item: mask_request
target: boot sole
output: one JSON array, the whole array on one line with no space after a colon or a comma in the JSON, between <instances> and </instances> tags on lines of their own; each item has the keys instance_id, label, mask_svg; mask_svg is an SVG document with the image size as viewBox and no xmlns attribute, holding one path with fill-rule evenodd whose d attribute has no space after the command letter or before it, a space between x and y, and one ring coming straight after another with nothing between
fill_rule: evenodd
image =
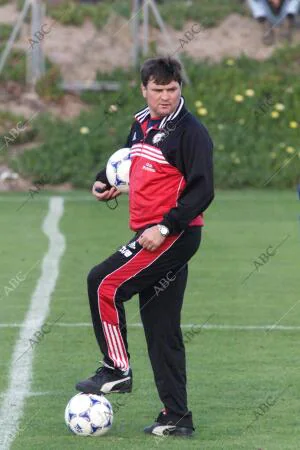
<instances>
[{"instance_id":1,"label":"boot sole","mask_svg":"<svg viewBox=\"0 0 300 450\"><path fill-rule=\"evenodd\" d=\"M191 438L193 437L194 432L192 429L184 427L177 427L175 430L167 432L161 436L159 436L152 432L153 430L153 428L151 427L143 429L145 433L150 435L163 438L166 437L172 436L176 437Z\"/></svg>"},{"instance_id":2,"label":"boot sole","mask_svg":"<svg viewBox=\"0 0 300 450\"><path fill-rule=\"evenodd\" d=\"M192 438L192 437L194 433L192 430L191 432L189 431L175 430L174 432L170 432L169 435L172 436L177 437Z\"/></svg>"},{"instance_id":3,"label":"boot sole","mask_svg":"<svg viewBox=\"0 0 300 450\"><path fill-rule=\"evenodd\" d=\"M113 393L131 393L132 391L132 386L128 387L125 387L114 390L112 390L108 392L103 392L100 390L96 388L95 389L83 386L79 383L74 387L80 392L82 392L88 394L103 395L107 395Z\"/></svg>"}]
</instances>

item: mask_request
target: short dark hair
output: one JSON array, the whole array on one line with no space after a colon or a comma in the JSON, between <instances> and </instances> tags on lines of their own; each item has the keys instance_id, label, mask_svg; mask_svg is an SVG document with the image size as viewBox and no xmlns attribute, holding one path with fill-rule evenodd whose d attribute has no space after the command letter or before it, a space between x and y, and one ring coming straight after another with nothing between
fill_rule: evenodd
<instances>
[{"instance_id":1,"label":"short dark hair","mask_svg":"<svg viewBox=\"0 0 300 450\"><path fill-rule=\"evenodd\" d=\"M182 67L179 61L174 58L170 57L161 57L157 58L153 58L146 60L143 64L141 68L141 78L142 84L146 87L151 77L156 84L168 84L172 81L177 81L180 85L182 82Z\"/></svg>"}]
</instances>

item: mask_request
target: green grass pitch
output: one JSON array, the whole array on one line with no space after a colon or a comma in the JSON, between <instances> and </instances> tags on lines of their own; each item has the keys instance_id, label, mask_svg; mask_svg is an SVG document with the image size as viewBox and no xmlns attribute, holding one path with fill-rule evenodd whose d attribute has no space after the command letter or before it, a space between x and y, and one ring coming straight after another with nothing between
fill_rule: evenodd
<instances>
[{"instance_id":1,"label":"green grass pitch","mask_svg":"<svg viewBox=\"0 0 300 450\"><path fill-rule=\"evenodd\" d=\"M300 242L299 201L295 191L243 191L217 192L216 199L206 214L206 224L200 249L189 264L189 279L182 316L182 325L206 323L207 327L187 338L188 328L184 328L186 343L189 405L193 412L196 434L191 440L145 436L142 431L156 416L162 406L157 395L149 362L142 328L129 325L129 341L134 379L134 389L131 395L112 395L108 397L116 411L112 430L105 437L83 438L72 435L64 425L64 409L70 397L75 394L74 385L76 381L92 373L101 357L98 351L91 326L77 326L90 321L86 292L86 276L90 268L126 242L132 234L128 228L127 198L121 198L117 210L109 210L105 204L99 204L86 192L64 193L64 214L59 225L68 245L60 263L60 275L52 298L47 323L53 322L63 314L61 318L33 349L32 385L25 402L24 412L12 450L69 450L109 448L124 450L158 449L249 450L299 450L299 341L300 331L299 246ZM9 325L23 323L33 291L41 273L40 262L47 251L48 241L41 228L49 203L51 193L39 192L18 211L18 206L27 198L26 194L0 194L1 217L0 300L1 304L0 391L2 398L7 388L12 354L20 329ZM140 323L136 297L126 304L128 324ZM26 280L17 283L16 276L21 277L29 271ZM269 251L268 259L261 255ZM228 328L218 328L213 325L222 325Z\"/></svg>"}]
</instances>

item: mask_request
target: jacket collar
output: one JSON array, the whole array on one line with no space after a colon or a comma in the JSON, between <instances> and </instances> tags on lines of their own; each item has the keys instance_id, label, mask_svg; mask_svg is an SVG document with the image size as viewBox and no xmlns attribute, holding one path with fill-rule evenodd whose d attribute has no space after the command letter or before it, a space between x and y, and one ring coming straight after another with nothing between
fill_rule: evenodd
<instances>
[{"instance_id":1,"label":"jacket collar","mask_svg":"<svg viewBox=\"0 0 300 450\"><path fill-rule=\"evenodd\" d=\"M185 102L183 97L181 97L178 105L175 111L168 115L163 118L158 128L161 129L166 127L166 124L170 122L170 123L175 122L179 119L179 116L181 118L183 112L187 113L184 104ZM150 111L149 107L146 107L136 113L135 116L136 120L141 124L150 117Z\"/></svg>"}]
</instances>

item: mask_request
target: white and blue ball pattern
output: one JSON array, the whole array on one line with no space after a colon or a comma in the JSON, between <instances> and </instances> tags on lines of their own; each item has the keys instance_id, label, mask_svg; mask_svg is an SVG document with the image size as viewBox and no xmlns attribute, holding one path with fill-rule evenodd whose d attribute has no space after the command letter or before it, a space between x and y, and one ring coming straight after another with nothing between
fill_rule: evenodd
<instances>
[{"instance_id":1,"label":"white and blue ball pattern","mask_svg":"<svg viewBox=\"0 0 300 450\"><path fill-rule=\"evenodd\" d=\"M111 186L115 186L120 192L125 193L129 193L129 174L131 162L130 153L130 148L123 148L116 151L109 159L107 163L106 170L106 175L109 182Z\"/></svg>"},{"instance_id":2,"label":"white and blue ball pattern","mask_svg":"<svg viewBox=\"0 0 300 450\"><path fill-rule=\"evenodd\" d=\"M65 410L65 422L69 429L75 434L81 436L100 436L108 432L112 425L113 421L113 410L109 401L102 395L88 394L80 393L71 398Z\"/></svg>"}]
</instances>

